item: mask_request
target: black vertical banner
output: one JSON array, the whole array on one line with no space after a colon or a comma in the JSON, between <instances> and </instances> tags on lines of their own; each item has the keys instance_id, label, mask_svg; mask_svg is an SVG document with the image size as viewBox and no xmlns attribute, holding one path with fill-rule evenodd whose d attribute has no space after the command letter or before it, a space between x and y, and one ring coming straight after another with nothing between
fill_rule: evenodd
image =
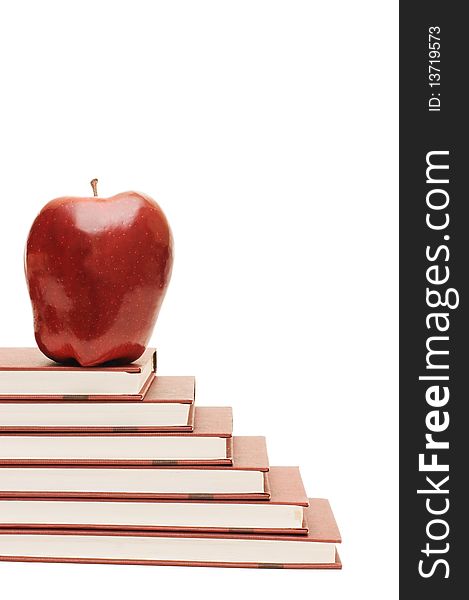
<instances>
[{"instance_id":1,"label":"black vertical banner","mask_svg":"<svg viewBox=\"0 0 469 600\"><path fill-rule=\"evenodd\" d=\"M448 599L464 597L468 594L465 579L468 550L462 546L469 519L469 495L464 492L469 482L469 431L465 432L468 397L465 381L469 376L469 317L467 305L469 270L469 197L463 182L469 172L467 94L468 85L469 31L464 13L465 3L428 1L419 3L402 2L400 17L400 383L400 587L402 598Z\"/></svg>"}]
</instances>

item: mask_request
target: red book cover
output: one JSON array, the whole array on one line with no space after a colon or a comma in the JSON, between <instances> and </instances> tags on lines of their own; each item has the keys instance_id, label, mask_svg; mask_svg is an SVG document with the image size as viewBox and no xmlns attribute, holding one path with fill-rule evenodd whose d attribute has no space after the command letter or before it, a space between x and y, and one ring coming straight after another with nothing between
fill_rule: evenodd
<instances>
[{"instance_id":1,"label":"red book cover","mask_svg":"<svg viewBox=\"0 0 469 600\"><path fill-rule=\"evenodd\" d=\"M127 431L117 434L102 433L98 435L94 433L32 433L5 433L0 436L0 465L20 466L25 465L76 465L157 466L175 465L232 464L232 407L196 407L195 412L195 424L192 432L131 432ZM172 453L179 453L179 458L166 458ZM179 442L175 443L174 437L182 438ZM213 444L213 448L208 448L206 444ZM167 449L163 444L169 445Z\"/></svg>"},{"instance_id":2,"label":"red book cover","mask_svg":"<svg viewBox=\"0 0 469 600\"><path fill-rule=\"evenodd\" d=\"M155 499L150 502L141 500L78 499L6 499L0 500L0 528L15 529L29 528L60 529L83 529L145 531L188 531L222 533L262 534L280 534L303 535L307 533L307 527L303 509L308 506L308 500L298 467L271 467L268 475L271 495L270 500L262 502L211 501ZM276 518L278 527L258 524L264 510L270 515L273 506L289 506L304 521L298 526L278 526L279 522L285 523L285 516L282 512ZM249 519L258 526L235 525L227 526L215 525L216 519L212 515L218 506L224 509L219 520L227 519L233 523L237 520L231 516L231 512L241 508L241 519ZM167 507L177 505L185 510L184 515L188 517L185 523L176 525L174 520L169 524L166 509L158 513L158 504ZM210 513L209 518L204 511L201 516L195 509L205 505ZM258 516L246 517L245 509L255 509ZM150 517L142 517L142 511ZM208 525L204 518L213 524Z\"/></svg>"},{"instance_id":3,"label":"red book cover","mask_svg":"<svg viewBox=\"0 0 469 600\"><path fill-rule=\"evenodd\" d=\"M154 378L157 363L156 350L152 348L147 348L141 357L136 361L127 365L108 365L86 368L70 364L59 364L49 359L36 348L2 347L0 351L0 401L23 400L104 400L119 400L130 401L143 399ZM22 380L29 375L41 372L48 372L52 382L54 373L70 373L83 375L86 381L86 374L107 373L111 376L115 373L126 373L137 376L141 376L150 360L152 361L151 371L136 393L128 394L104 394L75 393L71 394L63 393L17 393L10 391L6 392L1 384L2 378L2 372L12 372L21 373Z\"/></svg>"},{"instance_id":4,"label":"red book cover","mask_svg":"<svg viewBox=\"0 0 469 600\"><path fill-rule=\"evenodd\" d=\"M0 433L106 433L179 432L189 432L193 430L194 424L195 378L191 376L152 376L148 390L143 399L113 402L107 397L90 401L81 399L64 401L36 399L22 400L0 398ZM160 405L163 413L171 405L186 413L185 423L176 425L168 424L164 418L164 424L131 425L122 422L122 411L130 412L135 422L142 412L142 405ZM109 417L109 423L101 416L105 408ZM141 422L145 421L142 415Z\"/></svg>"},{"instance_id":5,"label":"red book cover","mask_svg":"<svg viewBox=\"0 0 469 600\"><path fill-rule=\"evenodd\" d=\"M94 563L105 564L129 564L183 566L243 567L252 568L340 569L342 565L334 544L341 543L341 536L329 503L326 499L309 499L309 507L305 510L308 534L303 536L243 534L235 533L226 534L175 532L147 532L80 530L80 532L63 529L45 530L38 529L0 530L0 560L7 561ZM179 544L176 540L192 539L190 547L183 547L184 558L175 559ZM282 561L254 560L253 556L272 556L272 549L276 556L284 557ZM119 544L119 539L125 539L125 544ZM138 538L145 538L145 543L141 543ZM321 562L318 557L328 558ZM303 557L299 563L297 556ZM250 559L242 557L249 554ZM249 542L261 542L254 545ZM231 557L235 551L236 558Z\"/></svg>"},{"instance_id":6,"label":"red book cover","mask_svg":"<svg viewBox=\"0 0 469 600\"><path fill-rule=\"evenodd\" d=\"M253 436L236 436L232 438L232 465L198 465L190 464L178 465L175 461L157 462L153 465L128 466L116 465L91 465L84 468L78 465L38 467L34 465L0 467L0 498L69 498L149 499L216 500L267 500L270 496L270 490L267 474L269 467L265 438ZM173 485L164 491L156 490L152 482L159 471L171 472L171 479L178 477L179 482L185 482L186 473L195 471L206 477L207 472L211 473L209 480L217 481L216 471L223 471L225 479L231 480L231 476L225 473L237 471L248 474L249 479L259 480L263 483L254 489L251 482L249 491L236 491L208 492L200 489L200 484L197 492L175 491ZM139 484L133 489L128 486L137 479Z\"/></svg>"}]
</instances>

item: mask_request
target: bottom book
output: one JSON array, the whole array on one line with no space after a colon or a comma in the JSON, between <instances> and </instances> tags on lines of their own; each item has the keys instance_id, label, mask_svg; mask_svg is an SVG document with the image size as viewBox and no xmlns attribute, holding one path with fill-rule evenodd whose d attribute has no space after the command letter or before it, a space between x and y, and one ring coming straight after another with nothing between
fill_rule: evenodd
<instances>
[{"instance_id":1,"label":"bottom book","mask_svg":"<svg viewBox=\"0 0 469 600\"><path fill-rule=\"evenodd\" d=\"M64 530L0 530L0 560L9 561L100 563L164 565L268 568L315 568L338 569L342 567L335 545L341 541L340 534L328 501L324 499L310 499L310 506L305 511L305 518L308 528L308 534L304 536L277 535L203 534L188 533L103 531L89 530L76 531Z\"/></svg>"}]
</instances>

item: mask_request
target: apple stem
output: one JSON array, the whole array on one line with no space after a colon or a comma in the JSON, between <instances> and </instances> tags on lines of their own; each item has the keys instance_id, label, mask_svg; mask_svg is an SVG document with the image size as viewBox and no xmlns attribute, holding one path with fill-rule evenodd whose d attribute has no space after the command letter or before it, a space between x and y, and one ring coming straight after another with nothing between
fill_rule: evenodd
<instances>
[{"instance_id":1,"label":"apple stem","mask_svg":"<svg viewBox=\"0 0 469 600\"><path fill-rule=\"evenodd\" d=\"M97 189L98 179L94 178L90 183L92 187L93 191L94 197L97 197L98 195Z\"/></svg>"}]
</instances>

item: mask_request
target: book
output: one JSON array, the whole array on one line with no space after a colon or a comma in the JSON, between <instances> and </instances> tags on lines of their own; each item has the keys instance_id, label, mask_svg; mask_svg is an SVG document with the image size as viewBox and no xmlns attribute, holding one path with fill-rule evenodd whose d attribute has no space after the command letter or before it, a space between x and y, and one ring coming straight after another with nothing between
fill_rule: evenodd
<instances>
[{"instance_id":1,"label":"book","mask_svg":"<svg viewBox=\"0 0 469 600\"><path fill-rule=\"evenodd\" d=\"M0 348L0 399L28 399L93 400L105 397L115 400L135 400L143 398L153 379L156 369L156 350L149 347L138 360L128 365L108 365L86 368L70 364L57 364L46 357L36 348Z\"/></svg>"},{"instance_id":2,"label":"book","mask_svg":"<svg viewBox=\"0 0 469 600\"><path fill-rule=\"evenodd\" d=\"M154 466L127 467L117 466L89 466L85 468L71 465L67 467L38 467L34 466L12 467L0 467L0 498L40 498L44 497L69 498L151 499L158 498L173 498L201 500L224 499L268 499L270 495L266 474L269 468L265 438L253 436L234 436L232 440L232 465L190 465L178 466L174 462L158 463ZM4 436L11 439L15 436Z\"/></svg>"},{"instance_id":3,"label":"book","mask_svg":"<svg viewBox=\"0 0 469 600\"><path fill-rule=\"evenodd\" d=\"M119 530L171 530L240 533L278 533L307 534L303 508L308 506L308 501L298 467L271 467L268 476L271 496L269 501L258 502L175 500L168 502L162 500L144 501L88 500L84 499L40 500L0 500L0 528L43 528Z\"/></svg>"},{"instance_id":4,"label":"book","mask_svg":"<svg viewBox=\"0 0 469 600\"><path fill-rule=\"evenodd\" d=\"M46 435L40 433L30 434L0 434L0 465L112 465L127 466L136 465L153 466L171 464L225 464L229 465L232 461L232 409L228 407L196 407L195 412L195 422L193 432L135 433L105 434L69 433Z\"/></svg>"},{"instance_id":5,"label":"book","mask_svg":"<svg viewBox=\"0 0 469 600\"><path fill-rule=\"evenodd\" d=\"M341 542L340 534L328 501L324 499L309 499L310 506L304 511L309 534L303 536L285 535L280 536L225 533L147 532L80 530L42 530L38 529L0 530L0 561L62 562L161 565L205 566L267 568L317 568L340 569L341 563L335 545Z\"/></svg>"},{"instance_id":6,"label":"book","mask_svg":"<svg viewBox=\"0 0 469 600\"><path fill-rule=\"evenodd\" d=\"M195 378L191 376L155 376L143 400L109 402L108 400L97 399L92 401L76 400L61 401L21 400L5 401L0 399L0 433L21 432L41 432L45 433L64 432L96 432L106 433L181 431L192 431L194 422Z\"/></svg>"}]
</instances>

